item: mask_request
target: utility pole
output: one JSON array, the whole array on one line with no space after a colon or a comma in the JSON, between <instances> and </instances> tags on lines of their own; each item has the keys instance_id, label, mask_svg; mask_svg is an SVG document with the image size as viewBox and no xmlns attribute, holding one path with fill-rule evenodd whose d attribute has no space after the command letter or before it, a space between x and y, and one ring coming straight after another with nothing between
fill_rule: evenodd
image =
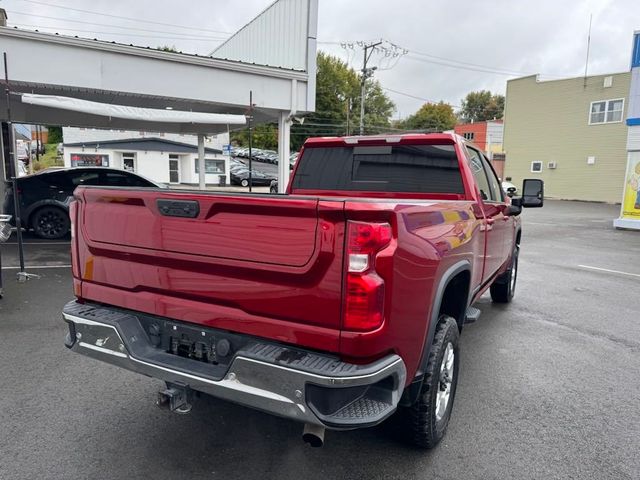
<instances>
[{"instance_id":1,"label":"utility pole","mask_svg":"<svg viewBox=\"0 0 640 480\"><path fill-rule=\"evenodd\" d=\"M249 157L249 192L252 192L252 180L253 182L252 174L253 176L252 167L252 131L253 109L253 104L252 89L249 96L249 107L248 112L246 115L248 127L248 135Z\"/></svg>"},{"instance_id":2,"label":"utility pole","mask_svg":"<svg viewBox=\"0 0 640 480\"><path fill-rule=\"evenodd\" d=\"M364 136L364 123L365 107L366 85L366 80L372 76L377 67L367 68L367 64L374 50L384 42L380 41L377 41L379 42L363 45L364 56L363 59L363 67L361 71L361 92L360 119L359 134Z\"/></svg>"},{"instance_id":3,"label":"utility pole","mask_svg":"<svg viewBox=\"0 0 640 480\"><path fill-rule=\"evenodd\" d=\"M583 88L585 88L586 90L587 84L588 65L590 50L591 37L592 19L593 15L591 13L590 16L588 32L587 47L586 53L585 68L584 75Z\"/></svg>"},{"instance_id":4,"label":"utility pole","mask_svg":"<svg viewBox=\"0 0 640 480\"><path fill-rule=\"evenodd\" d=\"M346 101L346 136L350 136L350 118L351 102L351 98L347 98Z\"/></svg>"}]
</instances>

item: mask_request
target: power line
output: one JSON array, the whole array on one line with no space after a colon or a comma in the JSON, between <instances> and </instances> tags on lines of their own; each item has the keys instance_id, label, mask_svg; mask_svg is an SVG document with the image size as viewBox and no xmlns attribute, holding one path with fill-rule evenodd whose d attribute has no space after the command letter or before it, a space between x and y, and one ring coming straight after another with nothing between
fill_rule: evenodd
<instances>
[{"instance_id":1,"label":"power line","mask_svg":"<svg viewBox=\"0 0 640 480\"><path fill-rule=\"evenodd\" d=\"M486 68L479 68L468 66L450 63L443 62L436 60L432 60L415 56L410 54L406 56L408 59L419 62L424 63L434 64L447 67L452 68L470 71L500 75L509 76L517 76L521 74L510 73L501 71L493 70Z\"/></svg>"},{"instance_id":2,"label":"power line","mask_svg":"<svg viewBox=\"0 0 640 480\"><path fill-rule=\"evenodd\" d=\"M459 65L493 71L511 75L527 75L531 72L525 72L495 67L479 64L471 63L433 55L421 52L410 50L410 54L416 55L444 62L459 64Z\"/></svg>"},{"instance_id":3,"label":"power line","mask_svg":"<svg viewBox=\"0 0 640 480\"><path fill-rule=\"evenodd\" d=\"M193 26L187 26L148 20L142 20L138 18L135 18L88 10L69 7L68 6L52 4L52 3L35 0L18 0L33 4L57 8L61 8L67 11L73 11L90 14L130 21L141 23L145 23L184 29L204 31L212 33L219 33L228 35L232 32L211 30L211 29L198 28Z\"/></svg>"},{"instance_id":4,"label":"power line","mask_svg":"<svg viewBox=\"0 0 640 480\"><path fill-rule=\"evenodd\" d=\"M69 19L58 17L35 14L28 14L20 12L8 11L9 14L30 17L44 18L53 20L57 20L65 22L107 27L128 30L132 30L144 32L162 33L164 34L168 33L166 30L162 31L129 26L124 26L109 24L77 20ZM213 40L224 39L228 37L212 36L208 36L175 32L168 32L174 35L187 36L191 37L206 38ZM46 27L49 28L58 28L56 27Z\"/></svg>"},{"instance_id":5,"label":"power line","mask_svg":"<svg viewBox=\"0 0 640 480\"><path fill-rule=\"evenodd\" d=\"M184 40L195 41L220 42L225 39L213 39L182 37L154 35L140 34L124 32L112 32L67 28L63 28L44 26L17 24L14 25L21 28L33 28L39 30L47 29L56 31L77 32L120 36L129 37L142 37L160 39Z\"/></svg>"},{"instance_id":6,"label":"power line","mask_svg":"<svg viewBox=\"0 0 640 480\"><path fill-rule=\"evenodd\" d=\"M437 104L439 102L411 94L385 87L380 87L384 90L385 90L401 95L423 101L429 103ZM463 108L460 106L451 104L443 101L443 103L447 104L454 108Z\"/></svg>"}]
</instances>

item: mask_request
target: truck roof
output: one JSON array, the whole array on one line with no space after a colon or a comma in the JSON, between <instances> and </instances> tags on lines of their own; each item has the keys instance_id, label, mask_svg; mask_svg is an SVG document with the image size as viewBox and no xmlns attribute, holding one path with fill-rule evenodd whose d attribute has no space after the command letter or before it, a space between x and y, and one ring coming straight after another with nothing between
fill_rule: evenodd
<instances>
[{"instance_id":1,"label":"truck roof","mask_svg":"<svg viewBox=\"0 0 640 480\"><path fill-rule=\"evenodd\" d=\"M356 145L360 143L378 142L383 143L417 143L421 142L432 143L444 142L449 143L454 143L458 141L459 135L452 133L408 133L404 134L389 134L364 136L326 137L318 137L308 138L303 146L307 147L347 145Z\"/></svg>"}]
</instances>

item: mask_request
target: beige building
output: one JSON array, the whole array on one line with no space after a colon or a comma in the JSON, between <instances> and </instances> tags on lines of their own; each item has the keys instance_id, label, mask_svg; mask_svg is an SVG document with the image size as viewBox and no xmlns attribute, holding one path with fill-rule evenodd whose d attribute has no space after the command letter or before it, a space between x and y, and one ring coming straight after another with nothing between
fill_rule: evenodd
<instances>
[{"instance_id":1,"label":"beige building","mask_svg":"<svg viewBox=\"0 0 640 480\"><path fill-rule=\"evenodd\" d=\"M542 178L545 182L545 196L553 198L611 202L621 202L627 159L626 143L627 129L625 122L631 76L630 72L584 77L540 82L535 75L507 81L507 87L504 123L505 177L519 186L524 178Z\"/></svg>"}]
</instances>

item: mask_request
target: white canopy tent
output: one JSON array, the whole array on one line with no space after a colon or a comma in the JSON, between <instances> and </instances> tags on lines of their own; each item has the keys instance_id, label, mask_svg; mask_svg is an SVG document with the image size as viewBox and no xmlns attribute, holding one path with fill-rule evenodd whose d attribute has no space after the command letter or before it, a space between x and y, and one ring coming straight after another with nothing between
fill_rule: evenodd
<instances>
[{"instance_id":1,"label":"white canopy tent","mask_svg":"<svg viewBox=\"0 0 640 480\"><path fill-rule=\"evenodd\" d=\"M122 105L101 103L69 97L33 94L24 93L20 95L22 102L28 104L107 117L152 122L198 124L205 126L232 125L246 125L246 117L242 115L197 112L177 111L170 109L163 110Z\"/></svg>"}]
</instances>

